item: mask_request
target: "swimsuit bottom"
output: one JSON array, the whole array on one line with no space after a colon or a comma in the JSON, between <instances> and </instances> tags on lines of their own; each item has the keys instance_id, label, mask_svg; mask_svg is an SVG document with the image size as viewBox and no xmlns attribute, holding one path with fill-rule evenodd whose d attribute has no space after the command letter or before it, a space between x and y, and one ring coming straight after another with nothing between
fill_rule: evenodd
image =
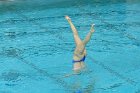
<instances>
[{"instance_id":1,"label":"swimsuit bottom","mask_svg":"<svg viewBox=\"0 0 140 93\"><path fill-rule=\"evenodd\" d=\"M84 63L86 56L84 54L84 57L80 60L73 60L72 62L74 63L83 61Z\"/></svg>"}]
</instances>

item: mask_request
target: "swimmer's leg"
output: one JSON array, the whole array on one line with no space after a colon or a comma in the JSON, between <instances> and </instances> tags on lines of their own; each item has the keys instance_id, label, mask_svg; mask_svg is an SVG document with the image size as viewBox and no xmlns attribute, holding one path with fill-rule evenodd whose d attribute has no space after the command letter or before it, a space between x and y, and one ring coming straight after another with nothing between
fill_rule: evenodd
<instances>
[{"instance_id":1,"label":"swimmer's leg","mask_svg":"<svg viewBox=\"0 0 140 93\"><path fill-rule=\"evenodd\" d=\"M73 33L74 38L76 45L80 44L82 42L75 27L71 20L67 15L66 17L65 17L70 25L71 28Z\"/></svg>"},{"instance_id":2,"label":"swimmer's leg","mask_svg":"<svg viewBox=\"0 0 140 93\"><path fill-rule=\"evenodd\" d=\"M83 44L86 45L89 41L90 40L92 35L94 31L94 25L92 25L90 31L87 35L83 41Z\"/></svg>"}]
</instances>

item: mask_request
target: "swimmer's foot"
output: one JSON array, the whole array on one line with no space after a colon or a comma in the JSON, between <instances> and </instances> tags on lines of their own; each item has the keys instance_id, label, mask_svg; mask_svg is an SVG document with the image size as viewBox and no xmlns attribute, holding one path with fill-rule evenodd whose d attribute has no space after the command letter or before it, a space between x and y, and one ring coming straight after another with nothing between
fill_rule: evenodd
<instances>
[{"instance_id":1,"label":"swimmer's foot","mask_svg":"<svg viewBox=\"0 0 140 93\"><path fill-rule=\"evenodd\" d=\"M95 31L94 28L94 24L91 25L91 30L89 30L93 33Z\"/></svg>"},{"instance_id":2,"label":"swimmer's foot","mask_svg":"<svg viewBox=\"0 0 140 93\"><path fill-rule=\"evenodd\" d=\"M69 16L66 15L65 18L66 19L69 21L71 20Z\"/></svg>"}]
</instances>

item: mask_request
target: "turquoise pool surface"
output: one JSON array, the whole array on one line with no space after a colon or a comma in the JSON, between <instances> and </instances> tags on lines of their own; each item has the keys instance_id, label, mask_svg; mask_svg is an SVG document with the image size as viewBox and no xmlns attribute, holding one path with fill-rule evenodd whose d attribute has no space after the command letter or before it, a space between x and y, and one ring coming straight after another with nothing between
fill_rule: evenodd
<instances>
[{"instance_id":1,"label":"turquoise pool surface","mask_svg":"<svg viewBox=\"0 0 140 93\"><path fill-rule=\"evenodd\" d=\"M140 0L105 0L107 1L99 0L41 0L11 0L7 1L1 0L0 3L0 93L140 93ZM81 39L83 39L90 30L90 26L93 22L95 25L95 32L90 41L86 47L88 54L86 60L87 69L79 74L68 77L63 77L66 75L72 73L72 60L73 52L75 45L70 27L64 17L65 15L69 15L78 30Z\"/></svg>"}]
</instances>

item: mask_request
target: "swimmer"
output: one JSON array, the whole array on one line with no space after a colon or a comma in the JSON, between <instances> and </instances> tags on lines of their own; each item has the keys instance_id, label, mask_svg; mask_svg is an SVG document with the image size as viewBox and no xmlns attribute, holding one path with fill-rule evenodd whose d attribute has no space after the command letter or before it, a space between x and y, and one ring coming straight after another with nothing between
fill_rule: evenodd
<instances>
[{"instance_id":1,"label":"swimmer","mask_svg":"<svg viewBox=\"0 0 140 93\"><path fill-rule=\"evenodd\" d=\"M76 46L75 51L74 49L73 59L72 63L73 61L73 71L77 73L78 72L85 68L85 63L84 63L87 53L86 54L86 49L85 48L87 44L91 38L92 35L94 31L94 24L91 25L91 27L90 31L87 35L84 40L81 40L76 29L69 16L65 16L65 18L68 22L72 30Z\"/></svg>"}]
</instances>

